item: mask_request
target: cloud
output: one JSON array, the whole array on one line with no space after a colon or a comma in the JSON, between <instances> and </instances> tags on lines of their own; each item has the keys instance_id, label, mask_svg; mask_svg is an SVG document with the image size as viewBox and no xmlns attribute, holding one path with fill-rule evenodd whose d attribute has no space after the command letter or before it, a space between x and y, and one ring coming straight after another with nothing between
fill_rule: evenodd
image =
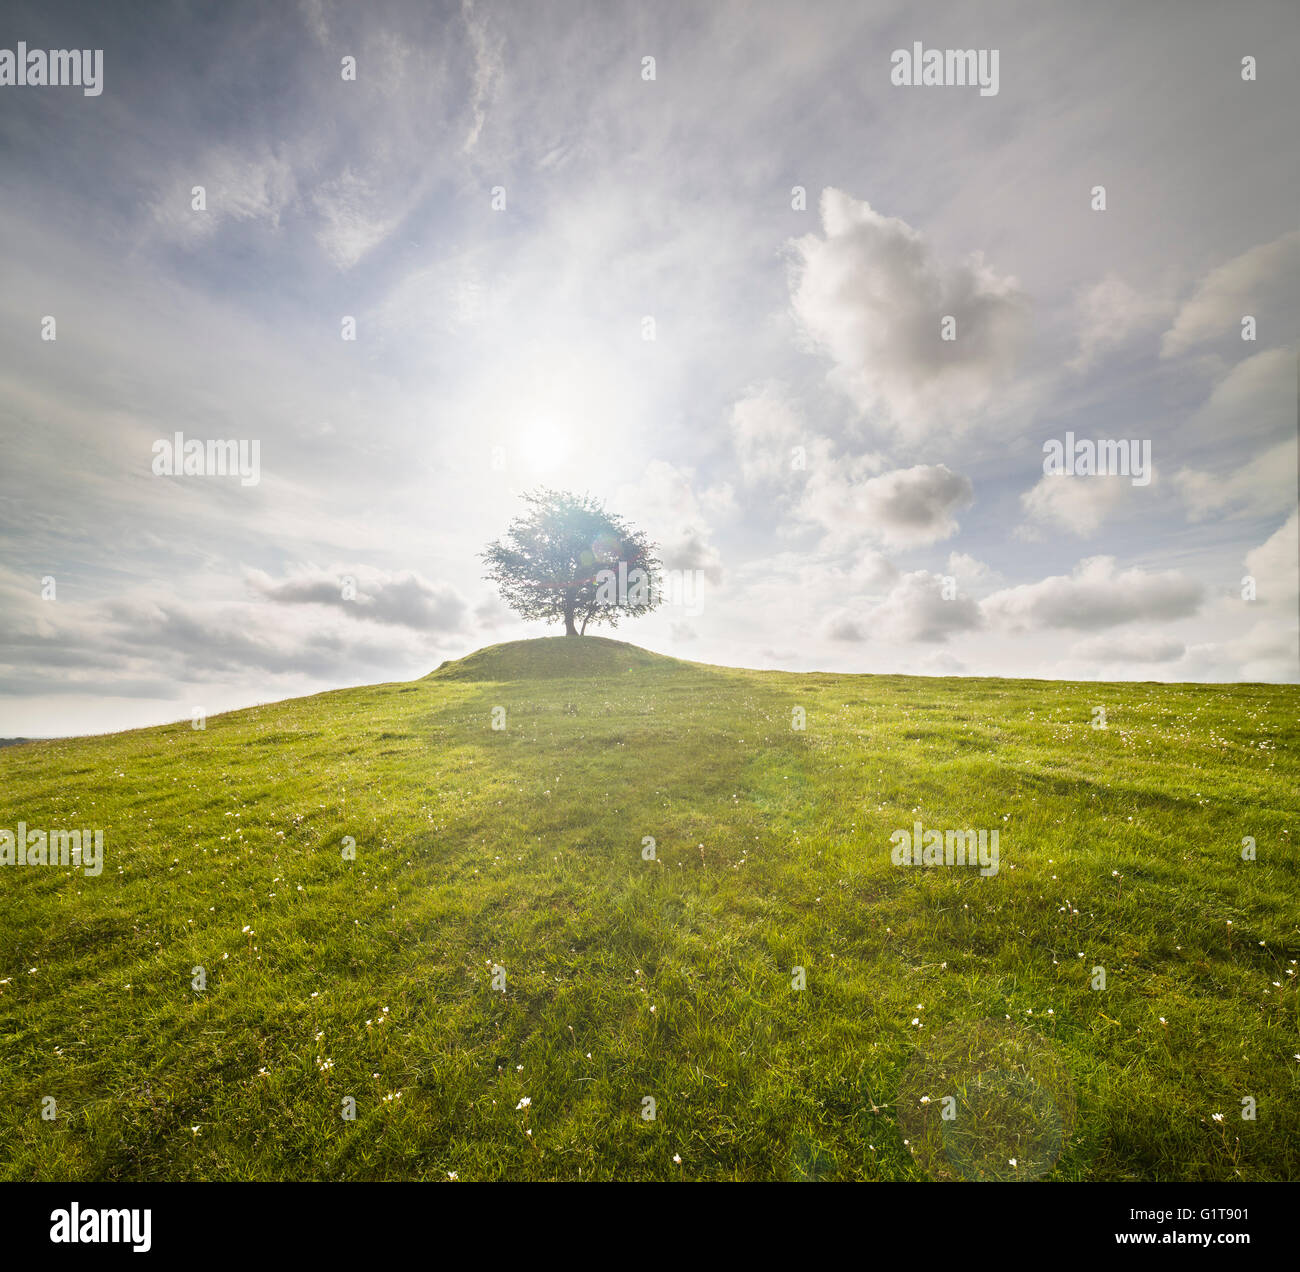
<instances>
[{"instance_id":1,"label":"cloud","mask_svg":"<svg viewBox=\"0 0 1300 1272\"><path fill-rule=\"evenodd\" d=\"M339 566L327 570L310 565L279 582L261 570L249 571L247 577L254 590L273 601L284 604L309 604L329 606L350 617L409 628L422 632L447 632L462 629L468 608L464 598L451 586L431 582L413 571L390 572L366 566ZM344 580L352 580L354 595L345 595Z\"/></svg>"},{"instance_id":2,"label":"cloud","mask_svg":"<svg viewBox=\"0 0 1300 1272\"><path fill-rule=\"evenodd\" d=\"M965 664L945 650L934 650L921 659L919 665L920 674L931 676L958 676L968 674Z\"/></svg>"},{"instance_id":3,"label":"cloud","mask_svg":"<svg viewBox=\"0 0 1300 1272\"><path fill-rule=\"evenodd\" d=\"M968 587L986 584L999 577L991 567L966 553L956 551L949 554L947 569L950 575L959 581L959 585Z\"/></svg>"},{"instance_id":4,"label":"cloud","mask_svg":"<svg viewBox=\"0 0 1300 1272\"><path fill-rule=\"evenodd\" d=\"M1129 476L1091 476L1045 475L1028 491L1021 494L1021 503L1031 525L1019 537L1031 539L1038 537L1036 527L1055 527L1080 537L1091 535L1114 518L1128 505L1134 504L1142 491L1149 491L1150 487L1134 487Z\"/></svg>"},{"instance_id":5,"label":"cloud","mask_svg":"<svg viewBox=\"0 0 1300 1272\"><path fill-rule=\"evenodd\" d=\"M1300 678L1300 635L1294 625L1275 622L1261 622L1254 625L1244 636L1226 643L1226 652L1239 662L1239 678L1250 681L1294 681Z\"/></svg>"},{"instance_id":6,"label":"cloud","mask_svg":"<svg viewBox=\"0 0 1300 1272\"><path fill-rule=\"evenodd\" d=\"M855 643L865 641L868 637L866 626L861 616L857 616L847 611L837 611L828 616L822 625L821 633L828 640Z\"/></svg>"},{"instance_id":7,"label":"cloud","mask_svg":"<svg viewBox=\"0 0 1300 1272\"><path fill-rule=\"evenodd\" d=\"M247 701L250 690L263 699L270 693L299 691L348 676L415 673L429 665L437 638L401 625L358 622L336 609L290 609L266 602L182 601L169 594L142 588L103 600L32 602L33 590L0 576L7 617L17 615L21 621L9 623L0 646L0 693L24 697L88 695L122 698L176 699L201 689L208 706L215 709L215 696L235 694Z\"/></svg>"},{"instance_id":8,"label":"cloud","mask_svg":"<svg viewBox=\"0 0 1300 1272\"><path fill-rule=\"evenodd\" d=\"M420 647L404 632L396 639L359 629L341 617L322 623L307 616L291 621L272 606L246 603L212 604L175 602L171 598L139 596L109 603L105 609L116 630L103 634L101 645L124 656L147 656L155 663L170 667L178 682L241 679L259 672L288 677L337 675L339 667L360 662L373 667L399 666L418 655Z\"/></svg>"},{"instance_id":9,"label":"cloud","mask_svg":"<svg viewBox=\"0 0 1300 1272\"><path fill-rule=\"evenodd\" d=\"M1300 285L1300 231L1292 231L1269 243L1259 245L1211 270L1200 282L1189 299L1183 303L1162 341L1161 356L1166 358L1182 354L1213 340L1240 340L1241 318L1253 314L1261 325L1257 337L1266 344L1291 342L1296 336L1294 298Z\"/></svg>"},{"instance_id":10,"label":"cloud","mask_svg":"<svg viewBox=\"0 0 1300 1272\"><path fill-rule=\"evenodd\" d=\"M721 584L723 574L721 555L709 541L706 530L697 526L689 526L667 539L662 546L661 555L664 568L671 571L700 571L710 583Z\"/></svg>"},{"instance_id":11,"label":"cloud","mask_svg":"<svg viewBox=\"0 0 1300 1272\"><path fill-rule=\"evenodd\" d=\"M299 9L305 23L309 28L320 45L324 46L329 38L329 28L324 12L323 0L299 0Z\"/></svg>"},{"instance_id":12,"label":"cloud","mask_svg":"<svg viewBox=\"0 0 1300 1272\"><path fill-rule=\"evenodd\" d=\"M1295 355L1291 350L1261 351L1235 364L1214 386L1205 402L1197 409L1180 432L1191 444L1207 445L1217 452L1228 438L1233 445L1270 440L1295 439L1296 388Z\"/></svg>"},{"instance_id":13,"label":"cloud","mask_svg":"<svg viewBox=\"0 0 1300 1272\"><path fill-rule=\"evenodd\" d=\"M474 607L473 616L478 629L484 631L491 631L519 622L518 618L511 609L494 594L487 596Z\"/></svg>"},{"instance_id":14,"label":"cloud","mask_svg":"<svg viewBox=\"0 0 1300 1272\"><path fill-rule=\"evenodd\" d=\"M659 543L663 567L668 570L700 570L711 584L720 584L723 577L722 558L712 541L712 530L694 490L693 473L661 460L648 463L638 483L620 487L611 506L621 513L625 510L633 525L646 531L650 539Z\"/></svg>"},{"instance_id":15,"label":"cloud","mask_svg":"<svg viewBox=\"0 0 1300 1272\"><path fill-rule=\"evenodd\" d=\"M476 148L486 120L488 106L504 71L501 40L491 38L486 21L476 18L474 0L462 0L462 14L467 36L473 52L474 67L471 106L472 123L462 148L463 152L470 153Z\"/></svg>"},{"instance_id":16,"label":"cloud","mask_svg":"<svg viewBox=\"0 0 1300 1272\"><path fill-rule=\"evenodd\" d=\"M953 634L977 630L985 623L977 602L959 592L950 599L945 598L944 577L922 570L903 574L884 601L871 611L868 622L870 630L889 640L901 643L937 643L946 641Z\"/></svg>"},{"instance_id":17,"label":"cloud","mask_svg":"<svg viewBox=\"0 0 1300 1272\"><path fill-rule=\"evenodd\" d=\"M1174 483L1188 510L1189 518L1194 521L1225 511L1240 516L1262 517L1285 511L1296 500L1296 441L1291 438L1257 455L1246 464L1234 471L1209 472L1184 468L1174 476Z\"/></svg>"},{"instance_id":18,"label":"cloud","mask_svg":"<svg viewBox=\"0 0 1300 1272\"><path fill-rule=\"evenodd\" d=\"M1108 274L1099 282L1082 293L1076 302L1079 328L1079 352L1068 366L1082 372L1102 356L1132 341L1134 337L1166 317L1172 307L1166 298L1138 291L1114 274Z\"/></svg>"},{"instance_id":19,"label":"cloud","mask_svg":"<svg viewBox=\"0 0 1300 1272\"><path fill-rule=\"evenodd\" d=\"M1266 542L1246 554L1245 563L1247 573L1256 580L1256 604L1293 609L1300 591L1300 515L1294 509L1283 525Z\"/></svg>"},{"instance_id":20,"label":"cloud","mask_svg":"<svg viewBox=\"0 0 1300 1272\"><path fill-rule=\"evenodd\" d=\"M890 547L924 546L949 537L959 529L954 513L973 503L973 486L968 478L941 465L920 465L868 477L864 475L879 465L874 455L843 463L821 463L812 471L799 506L800 516L823 525L834 539L861 534Z\"/></svg>"},{"instance_id":21,"label":"cloud","mask_svg":"<svg viewBox=\"0 0 1300 1272\"><path fill-rule=\"evenodd\" d=\"M375 180L357 173L349 165L336 176L322 183L313 191L311 201L318 218L315 240L335 265L342 270L348 270L391 234L409 212L414 200L410 195L397 201L398 211L390 211L394 201L389 195L382 195Z\"/></svg>"},{"instance_id":22,"label":"cloud","mask_svg":"<svg viewBox=\"0 0 1300 1272\"><path fill-rule=\"evenodd\" d=\"M855 584L868 589L892 585L899 577L899 570L878 551L866 550L855 554L848 571L848 577Z\"/></svg>"},{"instance_id":23,"label":"cloud","mask_svg":"<svg viewBox=\"0 0 1300 1272\"><path fill-rule=\"evenodd\" d=\"M298 184L293 165L286 155L262 143L243 150L227 144L219 144L172 171L171 176L160 186L150 207L155 227L169 240L185 244L207 238L226 222L264 222L272 229L279 228L282 217L298 200ZM204 187L205 210L193 210L193 186Z\"/></svg>"},{"instance_id":24,"label":"cloud","mask_svg":"<svg viewBox=\"0 0 1300 1272\"><path fill-rule=\"evenodd\" d=\"M812 233L792 242L795 259L792 299L794 312L807 337L833 360L837 381L862 410L878 410L885 422L907 436L921 436L941 421L959 427L986 404L1012 370L1025 333L1029 304L1014 279L996 274L978 254L955 266L941 263L920 233L900 219L885 217L838 189L826 188L820 201L824 237ZM941 339L941 321L948 315L956 319L956 340Z\"/></svg>"},{"instance_id":25,"label":"cloud","mask_svg":"<svg viewBox=\"0 0 1300 1272\"><path fill-rule=\"evenodd\" d=\"M797 411L784 396L780 386L769 383L735 403L731 410L730 425L732 437L744 481L753 484L786 480L794 475L793 451L796 446L807 442L807 431Z\"/></svg>"},{"instance_id":26,"label":"cloud","mask_svg":"<svg viewBox=\"0 0 1300 1272\"><path fill-rule=\"evenodd\" d=\"M699 504L702 510L712 517L727 518L735 515L739 510L733 485L729 482L723 481L707 487L699 494Z\"/></svg>"},{"instance_id":27,"label":"cloud","mask_svg":"<svg viewBox=\"0 0 1300 1272\"><path fill-rule=\"evenodd\" d=\"M1070 649L1070 656L1081 660L1108 663L1156 663L1172 661L1183 656L1187 650L1184 642L1155 632L1136 632L1097 637L1078 642Z\"/></svg>"},{"instance_id":28,"label":"cloud","mask_svg":"<svg viewBox=\"0 0 1300 1272\"><path fill-rule=\"evenodd\" d=\"M1082 560L1070 576L1052 576L1039 582L996 591L984 600L981 609L995 627L1011 632L1040 629L1099 630L1137 620L1168 620L1190 616L1200 607L1204 587L1176 570L1150 571L1137 568L1117 572L1114 557L1098 556Z\"/></svg>"}]
</instances>

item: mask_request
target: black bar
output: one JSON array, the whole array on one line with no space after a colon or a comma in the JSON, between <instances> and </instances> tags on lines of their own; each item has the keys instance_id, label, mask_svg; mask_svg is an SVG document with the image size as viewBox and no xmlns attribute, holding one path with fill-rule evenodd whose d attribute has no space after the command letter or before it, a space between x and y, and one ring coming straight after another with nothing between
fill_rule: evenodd
<instances>
[{"instance_id":1,"label":"black bar","mask_svg":"<svg viewBox=\"0 0 1300 1272\"><path fill-rule=\"evenodd\" d=\"M1023 1187L1015 1184L826 1184L814 1190L790 1183L682 1187L669 1184L518 1185L450 1183L440 1187L430 1183L11 1184L0 1187L0 1212L7 1266L23 1268L55 1256L100 1262L106 1255L171 1261L188 1255L262 1262L268 1254L323 1255L331 1259L399 1257L414 1248L448 1260L469 1240L495 1263L510 1250L576 1260L616 1248L595 1242L603 1235L676 1262L691 1257L679 1240L690 1231L714 1236L731 1256L773 1257L773 1241L787 1235L811 1257L850 1243L866 1259L911 1249L919 1258L979 1251L1007 1259L1108 1256L1148 1258L1154 1248L1243 1259L1292 1249L1293 1224L1285 1227L1294 1198L1282 1184L1110 1183ZM51 1234L74 1203L83 1226L89 1211L149 1211L148 1249L135 1250L131 1242L54 1241Z\"/></svg>"}]
</instances>

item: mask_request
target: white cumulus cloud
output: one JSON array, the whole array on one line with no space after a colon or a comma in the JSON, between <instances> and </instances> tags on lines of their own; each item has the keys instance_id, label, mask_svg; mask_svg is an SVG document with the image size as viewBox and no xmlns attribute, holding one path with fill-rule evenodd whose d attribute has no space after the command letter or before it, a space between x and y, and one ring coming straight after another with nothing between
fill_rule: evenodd
<instances>
[{"instance_id":1,"label":"white cumulus cloud","mask_svg":"<svg viewBox=\"0 0 1300 1272\"><path fill-rule=\"evenodd\" d=\"M901 219L883 216L866 203L832 187L825 189L820 202L823 235L810 234L794 241L793 309L807 337L833 360L836 379L861 408L878 410L884 422L906 436L921 436L941 422L955 427L966 424L970 415L984 407L1014 366L1026 328L1029 303L1014 279L996 273L978 254L954 265L940 261L922 235ZM955 340L943 340L940 325L945 317L955 318Z\"/></svg>"},{"instance_id":2,"label":"white cumulus cloud","mask_svg":"<svg viewBox=\"0 0 1300 1272\"><path fill-rule=\"evenodd\" d=\"M982 611L995 627L1008 631L1051 629L1099 630L1138 620L1170 620L1191 615L1198 609L1204 594L1203 585L1176 570L1150 571L1139 568L1118 571L1114 557L1098 556L1081 561L1070 576L1052 576L1041 581L1000 590L983 600Z\"/></svg>"}]
</instances>

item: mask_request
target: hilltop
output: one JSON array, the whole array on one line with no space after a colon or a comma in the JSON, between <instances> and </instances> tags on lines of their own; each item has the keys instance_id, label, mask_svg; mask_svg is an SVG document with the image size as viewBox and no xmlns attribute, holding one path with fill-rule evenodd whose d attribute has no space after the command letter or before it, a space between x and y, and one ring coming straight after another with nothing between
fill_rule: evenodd
<instances>
[{"instance_id":1,"label":"hilltop","mask_svg":"<svg viewBox=\"0 0 1300 1272\"><path fill-rule=\"evenodd\" d=\"M744 671L676 661L614 640L564 637L491 646L412 682L348 689L115 736L32 742L0 751L0 827L103 829L103 874L39 865L1 867L0 982L0 1176L10 1179L797 1178L1299 1179L1296 852L1300 690L1293 686L1113 685ZM998 832L999 870L894 865L894 836L919 829ZM946 1129L934 1117L945 1092L958 1092L966 1120ZM1241 1120L1242 1096L1257 1100L1257 1120Z\"/></svg>"},{"instance_id":2,"label":"hilltop","mask_svg":"<svg viewBox=\"0 0 1300 1272\"><path fill-rule=\"evenodd\" d=\"M496 681L623 676L641 671L682 669L690 665L673 658L646 650L628 643L595 636L574 637L559 636L509 642L486 647L459 660L445 662L429 677L446 680Z\"/></svg>"}]
</instances>

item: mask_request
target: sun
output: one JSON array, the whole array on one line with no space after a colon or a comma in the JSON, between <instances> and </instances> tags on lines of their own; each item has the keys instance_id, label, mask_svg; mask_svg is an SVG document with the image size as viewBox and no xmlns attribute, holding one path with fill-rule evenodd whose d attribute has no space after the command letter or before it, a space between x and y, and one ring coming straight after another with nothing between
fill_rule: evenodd
<instances>
[{"instance_id":1,"label":"sun","mask_svg":"<svg viewBox=\"0 0 1300 1272\"><path fill-rule=\"evenodd\" d=\"M551 472L562 466L568 458L572 448L571 438L567 430L553 420L545 418L536 418L523 426L516 443L520 456L529 467L540 472Z\"/></svg>"}]
</instances>

